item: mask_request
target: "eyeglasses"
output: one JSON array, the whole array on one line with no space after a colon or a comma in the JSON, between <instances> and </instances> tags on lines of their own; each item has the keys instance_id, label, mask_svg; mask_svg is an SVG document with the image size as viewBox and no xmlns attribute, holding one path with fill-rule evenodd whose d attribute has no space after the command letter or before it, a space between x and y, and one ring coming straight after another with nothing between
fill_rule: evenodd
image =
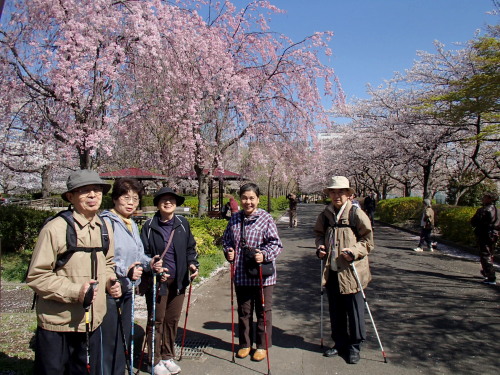
<instances>
[{"instance_id":1,"label":"eyeglasses","mask_svg":"<svg viewBox=\"0 0 500 375\"><path fill-rule=\"evenodd\" d=\"M75 192L81 195L86 195L86 196L90 195L91 192L95 192L93 193L98 196L103 194L103 190L102 186L95 185L97 186L86 186L79 189L75 190Z\"/></svg>"},{"instance_id":2,"label":"eyeglasses","mask_svg":"<svg viewBox=\"0 0 500 375\"><path fill-rule=\"evenodd\" d=\"M338 196L342 195L346 194L346 195L348 194L348 190L346 189L334 190L332 189L328 191L329 194L334 195L340 195Z\"/></svg>"},{"instance_id":3,"label":"eyeglasses","mask_svg":"<svg viewBox=\"0 0 500 375\"><path fill-rule=\"evenodd\" d=\"M139 197L124 196L120 196L120 198L119 199L124 202L127 202L138 203L140 199L139 198Z\"/></svg>"}]
</instances>

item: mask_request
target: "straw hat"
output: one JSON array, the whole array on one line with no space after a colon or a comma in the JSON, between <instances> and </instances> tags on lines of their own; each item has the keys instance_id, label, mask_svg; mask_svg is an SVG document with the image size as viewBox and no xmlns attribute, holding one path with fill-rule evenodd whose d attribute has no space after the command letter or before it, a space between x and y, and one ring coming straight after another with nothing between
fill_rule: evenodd
<instances>
[{"instance_id":1,"label":"straw hat","mask_svg":"<svg viewBox=\"0 0 500 375\"><path fill-rule=\"evenodd\" d=\"M349 181L346 177L342 176L333 176L332 179L331 185L327 187L322 191L326 194L328 194L330 189L348 189L350 194L348 195L350 195L354 193L354 189L350 187L350 185Z\"/></svg>"}]
</instances>

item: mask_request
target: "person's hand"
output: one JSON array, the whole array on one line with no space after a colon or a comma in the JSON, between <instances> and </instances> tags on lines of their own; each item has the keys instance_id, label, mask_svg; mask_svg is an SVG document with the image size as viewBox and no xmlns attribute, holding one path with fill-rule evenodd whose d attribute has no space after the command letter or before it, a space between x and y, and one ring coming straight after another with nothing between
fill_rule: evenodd
<instances>
[{"instance_id":1,"label":"person's hand","mask_svg":"<svg viewBox=\"0 0 500 375\"><path fill-rule=\"evenodd\" d=\"M162 267L163 261L158 254L151 259L150 264L151 267L155 273L159 273L162 272Z\"/></svg>"},{"instance_id":2,"label":"person's hand","mask_svg":"<svg viewBox=\"0 0 500 375\"><path fill-rule=\"evenodd\" d=\"M235 257L235 252L233 248L228 248L225 254L227 260L232 263L234 261Z\"/></svg>"},{"instance_id":3,"label":"person's hand","mask_svg":"<svg viewBox=\"0 0 500 375\"><path fill-rule=\"evenodd\" d=\"M161 283L162 282L166 282L168 278L169 276L170 278L170 274L167 272L169 272L168 268L162 268L162 271L161 269L162 274L160 278Z\"/></svg>"},{"instance_id":4,"label":"person's hand","mask_svg":"<svg viewBox=\"0 0 500 375\"><path fill-rule=\"evenodd\" d=\"M264 255L261 250L257 249L255 249L255 256L254 256L256 263L261 264L259 263L263 263L264 259Z\"/></svg>"},{"instance_id":5,"label":"person's hand","mask_svg":"<svg viewBox=\"0 0 500 375\"><path fill-rule=\"evenodd\" d=\"M113 279L109 279L107 283L107 290L109 295L113 298L120 298L122 294L121 285L119 281L118 283L116 278Z\"/></svg>"},{"instance_id":6,"label":"person's hand","mask_svg":"<svg viewBox=\"0 0 500 375\"><path fill-rule=\"evenodd\" d=\"M344 258L346 261L350 262L354 261L354 255L350 249L349 248L345 248L341 250L341 254Z\"/></svg>"},{"instance_id":7,"label":"person's hand","mask_svg":"<svg viewBox=\"0 0 500 375\"><path fill-rule=\"evenodd\" d=\"M140 262L135 262L129 267L127 275L133 281L135 281L141 278L143 272L143 268Z\"/></svg>"},{"instance_id":8,"label":"person's hand","mask_svg":"<svg viewBox=\"0 0 500 375\"><path fill-rule=\"evenodd\" d=\"M193 280L197 277L199 273L199 269L193 264L192 263L189 267L190 272L190 276L191 280Z\"/></svg>"},{"instance_id":9,"label":"person's hand","mask_svg":"<svg viewBox=\"0 0 500 375\"><path fill-rule=\"evenodd\" d=\"M323 259L327 254L326 249L324 245L319 245L321 246L318 246L316 254L317 254L318 258Z\"/></svg>"},{"instance_id":10,"label":"person's hand","mask_svg":"<svg viewBox=\"0 0 500 375\"><path fill-rule=\"evenodd\" d=\"M83 304L85 296L88 290L91 286L91 284L97 283L96 282L96 280L91 279L90 281L83 284L79 292L78 301L81 303L79 304ZM97 295L98 286L96 284L93 295L92 302L93 303Z\"/></svg>"}]
</instances>

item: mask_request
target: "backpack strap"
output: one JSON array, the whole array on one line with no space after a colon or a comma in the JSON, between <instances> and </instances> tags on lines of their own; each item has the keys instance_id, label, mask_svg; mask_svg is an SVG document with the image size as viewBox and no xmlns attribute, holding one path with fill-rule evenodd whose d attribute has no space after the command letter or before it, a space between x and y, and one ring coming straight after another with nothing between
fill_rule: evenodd
<instances>
[{"instance_id":1,"label":"backpack strap","mask_svg":"<svg viewBox=\"0 0 500 375\"><path fill-rule=\"evenodd\" d=\"M99 216L102 224L101 227L101 247L77 247L77 236L74 217L72 209L61 212L52 218L52 219L59 216L63 218L67 223L66 238L67 250L63 253L58 255L54 269L56 271L62 268L69 260L75 252L85 252L91 254L92 264L92 273L91 271L92 278L95 278L97 271L97 252L102 251L106 257L109 248L110 240L106 222Z\"/></svg>"},{"instance_id":2,"label":"backpack strap","mask_svg":"<svg viewBox=\"0 0 500 375\"><path fill-rule=\"evenodd\" d=\"M342 224L336 223L332 225L329 224L329 221L325 214L324 216L323 214L324 223L324 227L325 233L329 226L333 228L343 228L347 227L351 229L354 233L357 239L359 237L357 227L357 219L356 212L358 208L357 206L353 205L352 204L349 214L348 224Z\"/></svg>"}]
</instances>

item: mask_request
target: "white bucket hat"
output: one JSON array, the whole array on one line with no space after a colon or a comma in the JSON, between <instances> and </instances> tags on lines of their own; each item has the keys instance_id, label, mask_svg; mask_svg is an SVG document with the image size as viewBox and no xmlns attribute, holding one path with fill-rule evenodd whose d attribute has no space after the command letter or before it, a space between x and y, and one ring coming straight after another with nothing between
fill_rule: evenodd
<instances>
[{"instance_id":1,"label":"white bucket hat","mask_svg":"<svg viewBox=\"0 0 500 375\"><path fill-rule=\"evenodd\" d=\"M346 177L342 176L333 176L332 179L331 185L325 188L323 191L327 195L330 189L348 189L350 193L350 195L354 193L354 189L350 187L350 185L349 181Z\"/></svg>"}]
</instances>

